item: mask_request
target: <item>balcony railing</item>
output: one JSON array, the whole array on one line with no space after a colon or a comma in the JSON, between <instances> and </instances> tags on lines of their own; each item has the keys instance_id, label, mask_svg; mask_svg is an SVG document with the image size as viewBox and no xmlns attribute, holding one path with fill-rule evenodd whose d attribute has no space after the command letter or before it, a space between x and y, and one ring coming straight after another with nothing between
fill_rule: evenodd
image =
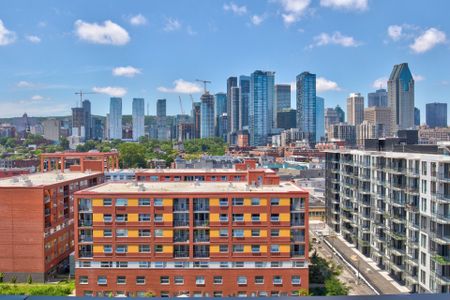
<instances>
[{"instance_id":1,"label":"balcony railing","mask_svg":"<svg viewBox=\"0 0 450 300\"><path fill-rule=\"evenodd\" d=\"M206 258L210 256L210 255L209 251L194 251L194 257L197 258Z\"/></svg>"},{"instance_id":2,"label":"balcony railing","mask_svg":"<svg viewBox=\"0 0 450 300\"><path fill-rule=\"evenodd\" d=\"M174 227L182 227L189 226L189 221L187 220L174 220Z\"/></svg>"},{"instance_id":3,"label":"balcony railing","mask_svg":"<svg viewBox=\"0 0 450 300\"><path fill-rule=\"evenodd\" d=\"M177 258L184 258L189 257L189 251L175 251L174 253L174 257Z\"/></svg>"}]
</instances>

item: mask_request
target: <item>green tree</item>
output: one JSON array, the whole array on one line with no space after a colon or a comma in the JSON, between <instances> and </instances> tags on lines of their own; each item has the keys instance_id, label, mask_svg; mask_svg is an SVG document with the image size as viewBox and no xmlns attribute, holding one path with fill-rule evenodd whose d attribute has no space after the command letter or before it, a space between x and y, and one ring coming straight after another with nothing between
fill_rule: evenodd
<instances>
[{"instance_id":1,"label":"green tree","mask_svg":"<svg viewBox=\"0 0 450 300\"><path fill-rule=\"evenodd\" d=\"M64 136L61 136L59 140L59 143L61 147L65 150L68 150L69 148L69 143L68 139Z\"/></svg>"},{"instance_id":2,"label":"green tree","mask_svg":"<svg viewBox=\"0 0 450 300\"><path fill-rule=\"evenodd\" d=\"M326 280L325 282L326 296L335 296L348 295L349 289L345 284L340 281L340 280L333 276L332 278Z\"/></svg>"},{"instance_id":3,"label":"green tree","mask_svg":"<svg viewBox=\"0 0 450 300\"><path fill-rule=\"evenodd\" d=\"M33 282L31 274L29 274L27 279L27 283L29 284L33 284L31 283Z\"/></svg>"},{"instance_id":4,"label":"green tree","mask_svg":"<svg viewBox=\"0 0 450 300\"><path fill-rule=\"evenodd\" d=\"M146 161L145 154L146 150L144 146L140 144L136 143L124 143L119 146L120 163L121 162L123 168L131 168L142 167L140 168L146 167Z\"/></svg>"}]
</instances>

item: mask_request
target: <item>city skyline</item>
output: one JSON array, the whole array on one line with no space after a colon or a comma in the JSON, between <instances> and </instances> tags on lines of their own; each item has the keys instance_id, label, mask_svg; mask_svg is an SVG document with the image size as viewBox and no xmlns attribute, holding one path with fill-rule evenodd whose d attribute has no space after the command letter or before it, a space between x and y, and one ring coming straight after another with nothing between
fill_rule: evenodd
<instances>
[{"instance_id":1,"label":"city skyline","mask_svg":"<svg viewBox=\"0 0 450 300\"><path fill-rule=\"evenodd\" d=\"M344 106L347 95L352 92L359 92L365 97L380 87L380 82L385 82L393 64L408 62L416 82L416 105L420 110L424 121L425 103L449 101L450 85L445 70L449 64L446 32L450 29L445 13L448 3L434 0L434 6L424 3L415 3L414 8L406 11L398 9L407 5L406 1L398 1L393 4L386 1L348 1L348 6L338 6L339 1L225 1L209 2L205 1L170 3L135 4L132 9L119 2L114 8L97 1L88 14L80 5L47 1L31 7L25 2L17 1L10 5L0 4L0 54L7 59L1 62L0 83L0 117L19 116L25 112L32 116L68 115L78 99L73 93L78 90L95 91L101 93L87 97L92 103L92 115L106 115L110 96L122 96L124 114L131 114L132 98L144 98L149 105L151 114L155 114L156 99L167 98L167 115L180 113L178 94L186 107L190 107L190 92L198 102L203 88L194 79L199 78L211 80L208 90L213 94L226 91L226 79L230 76L249 75L255 70L276 71L276 84L293 83L297 74L307 70L318 75L317 95L326 98L325 107ZM224 41L230 38L237 39L243 47L235 58L224 56L231 50L228 45L213 52L208 45ZM195 17L196 8L200 6L211 14L202 20ZM294 9L286 3L304 3ZM272 37L277 37L277 43L266 43ZM358 71L361 65L365 65L363 77ZM364 25L354 29L354 22ZM429 15L422 15L423 10L431 11ZM295 107L292 92L291 107ZM217 60L217 56L230 58ZM273 59L274 55L283 59Z\"/></svg>"}]
</instances>

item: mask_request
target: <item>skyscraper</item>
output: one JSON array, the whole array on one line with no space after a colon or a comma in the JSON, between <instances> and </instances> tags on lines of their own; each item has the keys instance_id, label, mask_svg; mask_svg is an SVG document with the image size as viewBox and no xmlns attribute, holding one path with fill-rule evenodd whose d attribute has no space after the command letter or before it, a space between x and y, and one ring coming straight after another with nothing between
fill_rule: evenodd
<instances>
[{"instance_id":1,"label":"skyscraper","mask_svg":"<svg viewBox=\"0 0 450 300\"><path fill-rule=\"evenodd\" d=\"M374 107L372 106L383 107L387 107L388 105L388 94L386 90L384 89L379 89L372 93L368 93L368 107Z\"/></svg>"},{"instance_id":2,"label":"skyscraper","mask_svg":"<svg viewBox=\"0 0 450 300\"><path fill-rule=\"evenodd\" d=\"M248 129L248 121L249 109L250 87L250 76L241 75L239 78L240 97L239 98L239 128L240 130L244 129Z\"/></svg>"},{"instance_id":3,"label":"skyscraper","mask_svg":"<svg viewBox=\"0 0 450 300\"><path fill-rule=\"evenodd\" d=\"M77 136L83 139L85 138L85 134L84 117L85 119L84 111L82 107L74 107L76 108L72 108L72 136Z\"/></svg>"},{"instance_id":4,"label":"skyscraper","mask_svg":"<svg viewBox=\"0 0 450 300\"><path fill-rule=\"evenodd\" d=\"M358 125L362 123L364 119L364 97L359 93L351 93L347 99L347 120L348 124L353 125Z\"/></svg>"},{"instance_id":5,"label":"skyscraper","mask_svg":"<svg viewBox=\"0 0 450 300\"><path fill-rule=\"evenodd\" d=\"M274 72L257 70L251 74L250 87L249 116L249 123L250 145L255 146L266 145L268 136L271 132L273 115L272 113L274 94L274 80L275 74Z\"/></svg>"},{"instance_id":6,"label":"skyscraper","mask_svg":"<svg viewBox=\"0 0 450 300\"><path fill-rule=\"evenodd\" d=\"M194 102L192 108L192 116L194 123L193 134L193 138L200 138L201 126L201 102Z\"/></svg>"},{"instance_id":7,"label":"skyscraper","mask_svg":"<svg viewBox=\"0 0 450 300\"><path fill-rule=\"evenodd\" d=\"M430 103L426 104L426 123L429 127L433 128L440 127L447 127L447 103L443 103L433 102L435 103Z\"/></svg>"},{"instance_id":8,"label":"skyscraper","mask_svg":"<svg viewBox=\"0 0 450 300\"><path fill-rule=\"evenodd\" d=\"M214 119L214 96L207 91L201 97L201 114L200 112L201 121L200 134L201 138L209 138L215 136Z\"/></svg>"},{"instance_id":9,"label":"skyscraper","mask_svg":"<svg viewBox=\"0 0 450 300\"><path fill-rule=\"evenodd\" d=\"M132 111L133 139L135 141L139 140L140 137L144 136L144 120L145 102L143 98L133 98L132 107Z\"/></svg>"},{"instance_id":10,"label":"skyscraper","mask_svg":"<svg viewBox=\"0 0 450 300\"><path fill-rule=\"evenodd\" d=\"M282 128L278 125L278 121L277 117L279 111L280 112L291 107L291 88L290 84L276 84L275 87L274 111L275 118L274 119L274 123L275 123L274 127L278 128Z\"/></svg>"},{"instance_id":11,"label":"skyscraper","mask_svg":"<svg viewBox=\"0 0 450 300\"><path fill-rule=\"evenodd\" d=\"M83 119L84 125L84 134L85 140L87 140L92 139L93 131L92 133L92 128L93 122L92 124L91 108L91 104L89 100L84 100L83 102L82 100L83 115L84 115Z\"/></svg>"},{"instance_id":12,"label":"skyscraper","mask_svg":"<svg viewBox=\"0 0 450 300\"><path fill-rule=\"evenodd\" d=\"M231 109L229 117L231 118L230 122L231 126L232 127L228 129L230 133L235 133L239 130L239 126L240 106L239 100L240 98L240 88L238 87L233 87L232 86L230 95L231 105Z\"/></svg>"},{"instance_id":13,"label":"skyscraper","mask_svg":"<svg viewBox=\"0 0 450 300\"><path fill-rule=\"evenodd\" d=\"M166 99L158 99L157 102L157 117L160 118L166 117Z\"/></svg>"},{"instance_id":14,"label":"skyscraper","mask_svg":"<svg viewBox=\"0 0 450 300\"><path fill-rule=\"evenodd\" d=\"M388 103L391 110L391 130L393 134L396 134L398 130L413 128L414 126L414 80L407 63L403 63L398 65L395 65L388 81Z\"/></svg>"},{"instance_id":15,"label":"skyscraper","mask_svg":"<svg viewBox=\"0 0 450 300\"><path fill-rule=\"evenodd\" d=\"M336 113L337 113L339 122L344 123L345 121L345 113L343 109L338 105L337 105L335 109Z\"/></svg>"},{"instance_id":16,"label":"skyscraper","mask_svg":"<svg viewBox=\"0 0 450 300\"><path fill-rule=\"evenodd\" d=\"M420 116L420 110L416 107L414 107L414 125L416 126L420 126L421 119Z\"/></svg>"},{"instance_id":17,"label":"skyscraper","mask_svg":"<svg viewBox=\"0 0 450 300\"><path fill-rule=\"evenodd\" d=\"M372 107L365 108L364 113L364 120L377 126L378 133L378 137L385 137L390 135L391 133L390 127L391 123L391 112L389 107L372 106Z\"/></svg>"},{"instance_id":18,"label":"skyscraper","mask_svg":"<svg viewBox=\"0 0 450 300\"><path fill-rule=\"evenodd\" d=\"M220 116L224 113L227 113L227 97L225 93L216 93L215 96L215 113L216 117Z\"/></svg>"},{"instance_id":19,"label":"skyscraper","mask_svg":"<svg viewBox=\"0 0 450 300\"><path fill-rule=\"evenodd\" d=\"M228 130L230 133L232 128L231 119L232 110L231 91L232 87L237 87L237 77L232 76L227 79L227 106L228 126ZM231 142L230 139L229 142Z\"/></svg>"},{"instance_id":20,"label":"skyscraper","mask_svg":"<svg viewBox=\"0 0 450 300\"><path fill-rule=\"evenodd\" d=\"M110 103L109 124L109 138L112 139L122 139L122 98L115 97L111 97L113 98L110 98Z\"/></svg>"},{"instance_id":21,"label":"skyscraper","mask_svg":"<svg viewBox=\"0 0 450 300\"><path fill-rule=\"evenodd\" d=\"M324 113L325 115L324 108L324 98L320 97L316 97L316 142L320 142L322 138L325 138L325 122L324 117L325 119Z\"/></svg>"},{"instance_id":22,"label":"skyscraper","mask_svg":"<svg viewBox=\"0 0 450 300\"><path fill-rule=\"evenodd\" d=\"M304 132L308 134L308 140L310 145L314 145L316 141L317 122L316 119L316 75L308 72L304 72L296 76L296 94L297 116L297 128Z\"/></svg>"}]
</instances>

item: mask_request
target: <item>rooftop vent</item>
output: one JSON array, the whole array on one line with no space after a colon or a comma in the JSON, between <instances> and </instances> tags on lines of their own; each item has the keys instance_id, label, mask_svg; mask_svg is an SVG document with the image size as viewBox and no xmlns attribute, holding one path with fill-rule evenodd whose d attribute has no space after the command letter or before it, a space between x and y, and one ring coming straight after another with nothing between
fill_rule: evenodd
<instances>
[{"instance_id":1,"label":"rooftop vent","mask_svg":"<svg viewBox=\"0 0 450 300\"><path fill-rule=\"evenodd\" d=\"M12 177L11 180L11 182L15 183L19 182L19 178L17 177Z\"/></svg>"},{"instance_id":2,"label":"rooftop vent","mask_svg":"<svg viewBox=\"0 0 450 300\"><path fill-rule=\"evenodd\" d=\"M144 184L140 184L138 188L138 191L142 192L146 190Z\"/></svg>"},{"instance_id":3,"label":"rooftop vent","mask_svg":"<svg viewBox=\"0 0 450 300\"><path fill-rule=\"evenodd\" d=\"M31 180L27 178L28 179L24 180L24 186L25 186L29 187L33 185Z\"/></svg>"},{"instance_id":4,"label":"rooftop vent","mask_svg":"<svg viewBox=\"0 0 450 300\"><path fill-rule=\"evenodd\" d=\"M62 173L58 173L56 176L56 180L63 180L64 179L64 175Z\"/></svg>"}]
</instances>

